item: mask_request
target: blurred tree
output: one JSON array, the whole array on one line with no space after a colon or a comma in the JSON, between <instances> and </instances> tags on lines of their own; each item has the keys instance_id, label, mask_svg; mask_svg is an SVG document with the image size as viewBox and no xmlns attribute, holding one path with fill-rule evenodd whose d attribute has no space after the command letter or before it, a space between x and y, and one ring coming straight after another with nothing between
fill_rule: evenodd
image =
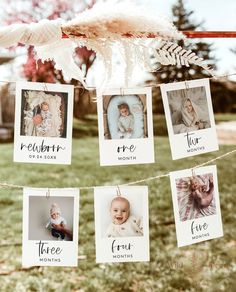
<instances>
[{"instance_id":1,"label":"blurred tree","mask_svg":"<svg viewBox=\"0 0 236 292\"><path fill-rule=\"evenodd\" d=\"M2 16L5 26L14 23L26 23L37 22L43 19L49 19L51 20L59 18L66 20L72 19L80 12L87 8L89 9L95 4L96 0L87 1L77 0L21 0L17 2L14 0L2 0L0 6L5 13ZM25 64L23 64L22 71L23 76L29 81L40 82L47 82L51 83L58 82L63 84L68 83L63 77L62 72L54 68L54 62L50 61L42 63L40 60L36 63L34 56L34 51L32 46L27 47L27 60ZM82 88L82 90L75 90L74 114L76 118L81 117L91 111L90 97L87 91ZM94 52L83 47L81 48L77 48L75 52L75 61L82 69L86 77L96 57ZM70 83L74 85L81 85L79 81L73 79Z\"/></svg>"},{"instance_id":2,"label":"blurred tree","mask_svg":"<svg viewBox=\"0 0 236 292\"><path fill-rule=\"evenodd\" d=\"M185 80L191 79L192 77L196 78L209 77L209 75L204 69L199 66L191 65L190 67L182 66L166 66L161 69L161 74L158 74L157 77L161 82L169 82ZM176 26L179 31L191 31L191 30L195 31L200 28L202 28L202 23L195 23L190 19L193 15L194 11L187 11L184 5L184 0L177 0L177 3L172 7L173 21L174 25ZM202 58L212 67L216 68L215 64L216 60L211 54L212 50L212 44L207 43L202 41L197 41L191 40L191 44L186 45L183 40L179 40L177 44L188 50L192 50L195 53L201 58Z\"/></svg>"},{"instance_id":3,"label":"blurred tree","mask_svg":"<svg viewBox=\"0 0 236 292\"><path fill-rule=\"evenodd\" d=\"M180 81L205 77L209 77L209 74L202 68L198 66L194 65L190 65L190 67L182 66L171 65L167 66L160 66L158 71L153 74L155 80L159 83L167 83L176 81ZM195 23L190 19L193 15L194 11L188 11L185 7L185 2L182 0L177 0L177 3L173 5L172 10L173 18L173 22L176 27L179 31L188 31L200 29L203 23ZM179 46L183 47L187 50L191 50L197 54L197 56L206 60L209 66L216 68L215 64L216 60L212 54L212 44L207 43L202 41L195 41L191 40L191 44L187 45L181 40L177 42ZM163 112L163 107L159 90L156 89L153 91L155 99L158 101L154 106L154 110L159 112Z\"/></svg>"}]
</instances>

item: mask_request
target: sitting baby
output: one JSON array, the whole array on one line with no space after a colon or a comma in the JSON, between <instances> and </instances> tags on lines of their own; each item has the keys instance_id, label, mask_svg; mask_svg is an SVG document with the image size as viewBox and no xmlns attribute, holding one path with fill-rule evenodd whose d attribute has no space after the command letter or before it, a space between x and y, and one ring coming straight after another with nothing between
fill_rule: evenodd
<instances>
[{"instance_id":1,"label":"sitting baby","mask_svg":"<svg viewBox=\"0 0 236 292\"><path fill-rule=\"evenodd\" d=\"M130 204L129 202L126 198L119 196L112 200L110 207L110 213L112 221L108 227L106 232L106 236L109 237L120 237L139 236L143 236L143 229L141 225L141 220L132 215L130 215Z\"/></svg>"},{"instance_id":2,"label":"sitting baby","mask_svg":"<svg viewBox=\"0 0 236 292\"><path fill-rule=\"evenodd\" d=\"M61 216L61 211L59 206L55 203L54 202L51 206L50 213L50 218L47 224L46 223L46 228L48 228L51 230L51 234L52 236L58 238L56 239L60 239L64 240L65 236L65 233L54 228L53 225L59 225L63 227L65 227L67 223L66 224L66 220L62 217Z\"/></svg>"},{"instance_id":3,"label":"sitting baby","mask_svg":"<svg viewBox=\"0 0 236 292\"><path fill-rule=\"evenodd\" d=\"M208 207L211 203L213 199L213 197L214 187L212 178L209 179L209 185L207 186L201 183L199 178L197 177L193 177L190 181L190 187L192 192L191 193L193 197L199 208L204 208Z\"/></svg>"}]
</instances>

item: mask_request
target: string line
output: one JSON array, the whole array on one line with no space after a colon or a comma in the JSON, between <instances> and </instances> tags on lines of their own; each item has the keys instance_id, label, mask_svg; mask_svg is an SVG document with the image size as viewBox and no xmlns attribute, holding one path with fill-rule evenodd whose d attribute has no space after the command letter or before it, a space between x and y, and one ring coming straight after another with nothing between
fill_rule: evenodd
<instances>
[{"instance_id":1,"label":"string line","mask_svg":"<svg viewBox=\"0 0 236 292\"><path fill-rule=\"evenodd\" d=\"M236 75L236 73L230 73L232 74L218 75L210 77L205 77L208 79L212 79L217 80L215 79L225 78ZM140 86L143 87L154 87L158 88L159 87L163 84L166 84L164 83L150 83L148 84ZM14 80L10 81L4 80L0 80L0 83L4 83L8 84L13 83L19 82ZM97 88L92 86L88 86L87 88L89 91L96 90ZM84 90L84 86L80 85L75 85L74 88L83 88ZM189 79L188 81L194 80L200 78L192 78L194 79ZM156 71L157 74L159 72L157 71ZM162 72L163 71L158 71L160 72ZM175 82L174 80L173 84ZM20 80L23 81L25 80ZM178 81L181 82L183 81ZM135 88L135 85L134 86Z\"/></svg>"},{"instance_id":2,"label":"string line","mask_svg":"<svg viewBox=\"0 0 236 292\"><path fill-rule=\"evenodd\" d=\"M127 186L141 183L157 179L159 179L170 176L170 173L167 173L163 174L156 176L149 177L131 182L120 184L118 185L121 186ZM194 166L189 169L194 169L199 168L206 165L218 160L219 160L236 152L236 149L230 151L205 162ZM13 188L17 189L17 188L21 189L26 188L34 188L36 187L22 186L23 185L9 184L4 182L0 182L0 187L5 188ZM74 188L79 188L80 190L84 190L93 189L97 187L102 187L100 186L85 186L81 187L76 187Z\"/></svg>"}]
</instances>

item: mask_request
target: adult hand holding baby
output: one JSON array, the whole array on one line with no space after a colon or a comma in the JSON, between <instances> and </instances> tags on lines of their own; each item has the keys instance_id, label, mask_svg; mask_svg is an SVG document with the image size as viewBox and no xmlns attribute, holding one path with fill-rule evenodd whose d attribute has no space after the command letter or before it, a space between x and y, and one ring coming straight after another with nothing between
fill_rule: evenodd
<instances>
[{"instance_id":1,"label":"adult hand holding baby","mask_svg":"<svg viewBox=\"0 0 236 292\"><path fill-rule=\"evenodd\" d=\"M70 240L73 240L73 235L71 231L69 229L65 228L65 226L61 224L55 225L57 224L52 224L53 228L54 228L59 231L63 232L68 236Z\"/></svg>"}]
</instances>

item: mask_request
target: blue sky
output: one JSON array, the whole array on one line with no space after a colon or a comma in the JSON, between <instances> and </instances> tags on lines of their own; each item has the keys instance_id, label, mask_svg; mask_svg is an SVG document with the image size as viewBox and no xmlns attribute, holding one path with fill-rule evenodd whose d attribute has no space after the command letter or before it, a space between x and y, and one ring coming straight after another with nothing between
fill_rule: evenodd
<instances>
[{"instance_id":1,"label":"blue sky","mask_svg":"<svg viewBox=\"0 0 236 292\"><path fill-rule=\"evenodd\" d=\"M188 10L193 10L194 12L192 19L198 23L199 22L204 21L204 30L213 31L221 31L226 30L236 31L236 0L185 0L185 5ZM236 73L236 56L230 52L230 48L236 47L236 38L230 38L226 39L222 38L212 38L210 39L202 39L205 41L213 43L215 50L214 54L218 60L217 65L219 74L232 73ZM176 0L140 0L139 2L151 8L151 10L168 16L171 21L171 9L172 5L178 1Z\"/></svg>"}]
</instances>

